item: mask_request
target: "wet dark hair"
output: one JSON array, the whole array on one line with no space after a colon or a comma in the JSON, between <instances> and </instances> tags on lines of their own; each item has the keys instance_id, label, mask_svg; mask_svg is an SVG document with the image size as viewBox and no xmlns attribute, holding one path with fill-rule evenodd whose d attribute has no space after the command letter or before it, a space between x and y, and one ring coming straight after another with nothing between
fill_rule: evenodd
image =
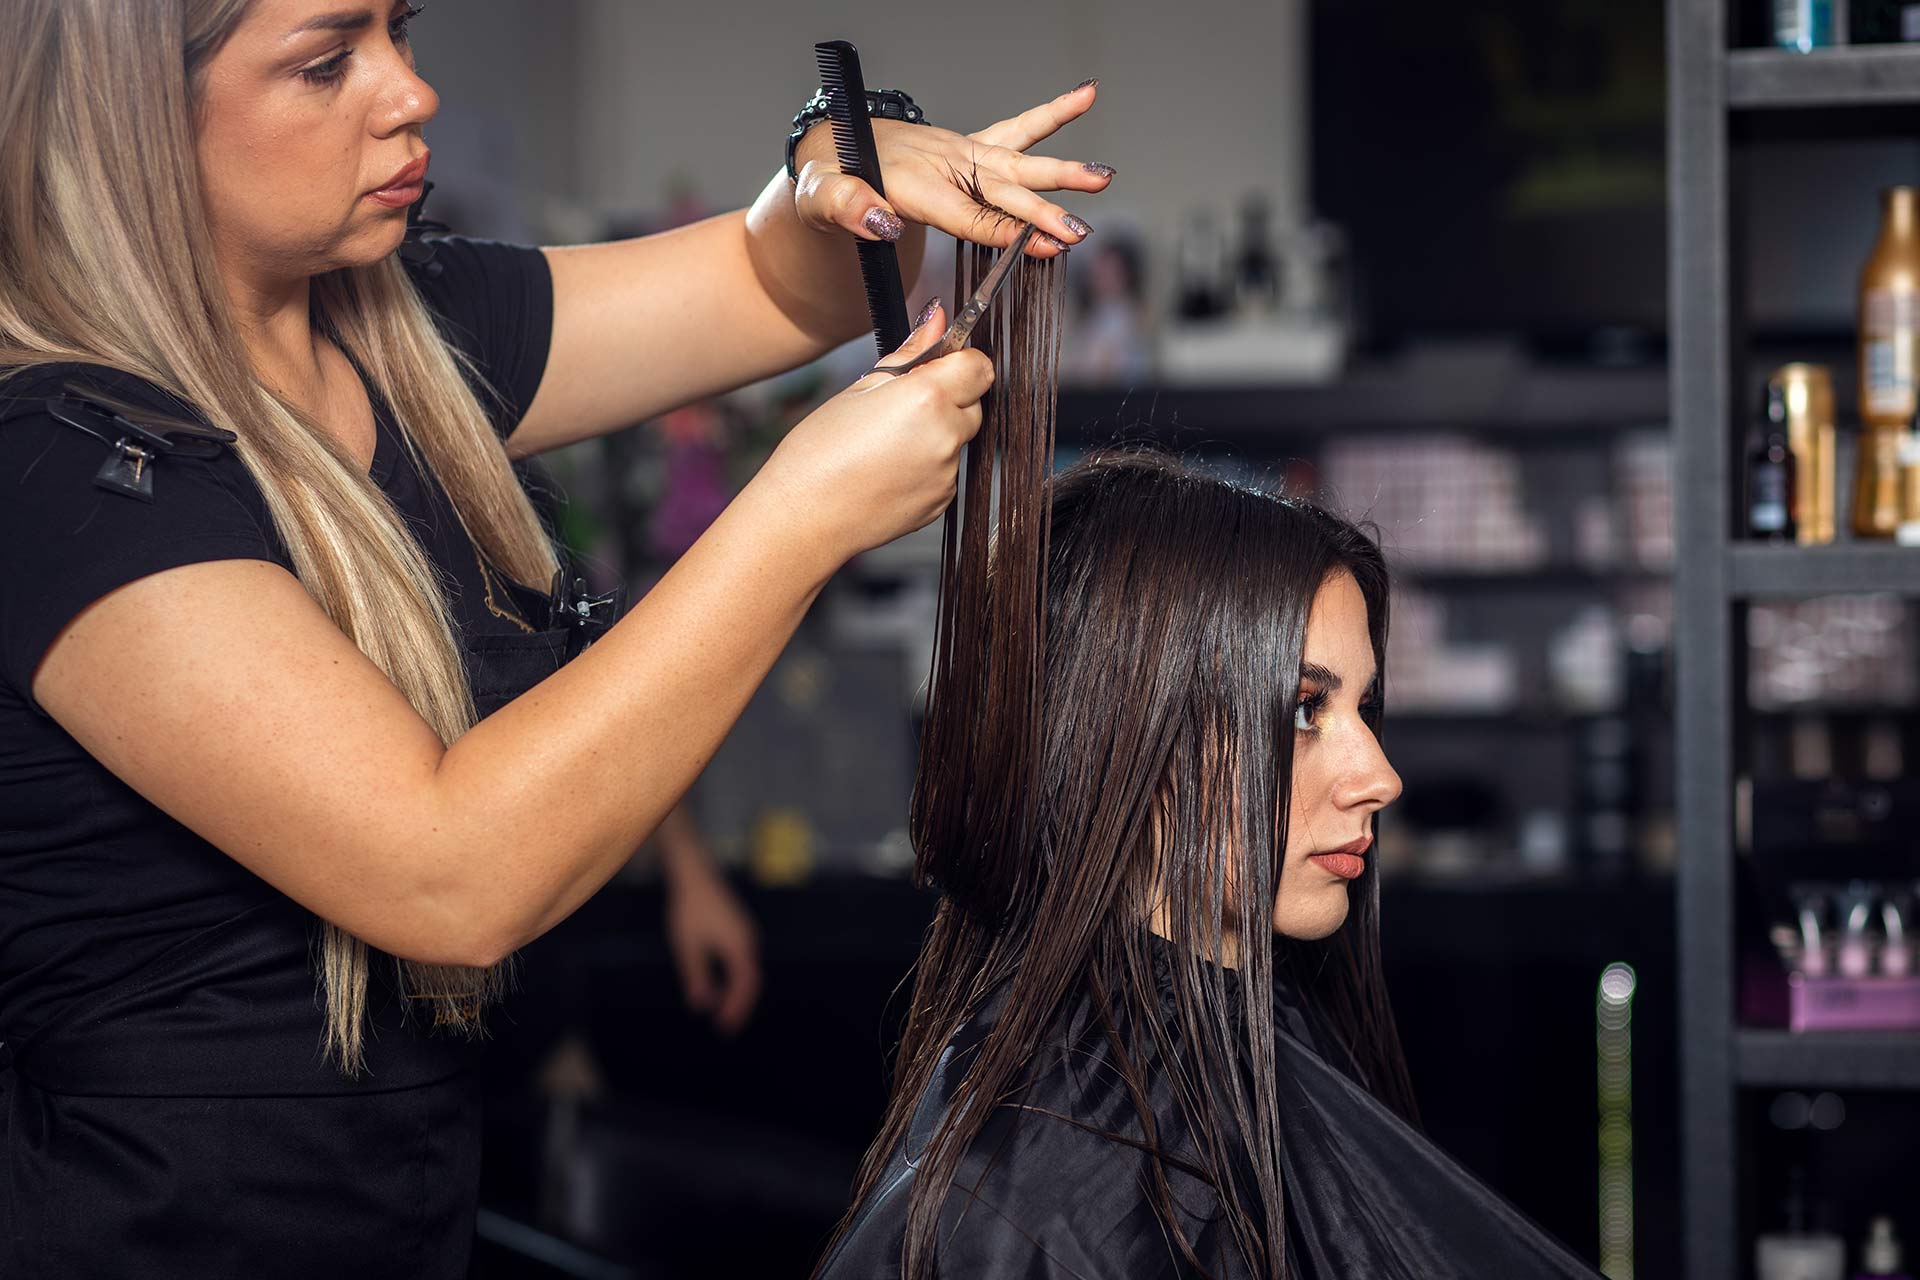
<instances>
[{"instance_id":1,"label":"wet dark hair","mask_svg":"<svg viewBox=\"0 0 1920 1280\"><path fill-rule=\"evenodd\" d=\"M1414 1103L1380 971L1376 861L1350 886L1347 924L1318 943L1276 938L1270 929L1287 821L1302 656L1309 609L1322 583L1344 571L1364 595L1383 688L1389 576L1376 543L1357 527L1314 506L1219 480L1155 452L1102 453L1030 488L1030 467L1051 450L998 435L992 410L968 484L999 468L1000 504L980 503L948 545L941 625L911 823L920 877L944 895L920 955L889 1108L857 1178L854 1211L874 1192L954 1034L991 997L1005 1000L918 1164L909 1199L902 1276L933 1276L940 1215L960 1165L993 1109L1017 1094L1065 1005L1084 995L1108 1038L1144 1135L1110 1135L1151 1153L1148 1195L1173 1247L1201 1274L1210 1270L1181 1229L1165 1175L1168 1163L1200 1173L1218 1193L1242 1267L1255 1276L1286 1274L1274 1039L1275 976L1282 975L1339 1065L1409 1121ZM1146 1063L1164 1071L1194 1148L1177 1158L1157 1145ZM995 392L1015 400L1000 429L1036 422L1051 439L1052 399L1002 375ZM1147 925L1159 905L1171 948L1158 976ZM1237 920L1237 976L1213 962Z\"/></svg>"}]
</instances>

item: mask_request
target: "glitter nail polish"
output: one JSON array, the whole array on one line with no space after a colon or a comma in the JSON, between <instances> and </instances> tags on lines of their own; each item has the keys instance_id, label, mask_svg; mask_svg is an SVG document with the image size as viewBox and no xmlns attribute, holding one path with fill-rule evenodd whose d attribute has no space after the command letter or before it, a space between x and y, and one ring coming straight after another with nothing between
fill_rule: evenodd
<instances>
[{"instance_id":1,"label":"glitter nail polish","mask_svg":"<svg viewBox=\"0 0 1920 1280\"><path fill-rule=\"evenodd\" d=\"M1047 243L1057 248L1063 253L1070 252L1071 247L1062 241L1048 233L1040 232L1039 237Z\"/></svg>"},{"instance_id":2,"label":"glitter nail polish","mask_svg":"<svg viewBox=\"0 0 1920 1280\"><path fill-rule=\"evenodd\" d=\"M1072 92L1090 86L1097 86L1100 82L1099 77L1092 77L1082 81L1073 88Z\"/></svg>"},{"instance_id":3,"label":"glitter nail polish","mask_svg":"<svg viewBox=\"0 0 1920 1280\"><path fill-rule=\"evenodd\" d=\"M866 213L862 220L862 225L872 234L885 241L897 241L903 233L905 224L897 215L882 207L876 205Z\"/></svg>"},{"instance_id":4,"label":"glitter nail polish","mask_svg":"<svg viewBox=\"0 0 1920 1280\"><path fill-rule=\"evenodd\" d=\"M1062 221L1066 227L1077 235L1083 238L1091 234L1094 229L1085 220L1073 214L1065 214Z\"/></svg>"},{"instance_id":5,"label":"glitter nail polish","mask_svg":"<svg viewBox=\"0 0 1920 1280\"><path fill-rule=\"evenodd\" d=\"M918 315L914 323L914 328L917 329L926 324L941 305L941 298L937 295L929 301Z\"/></svg>"},{"instance_id":6,"label":"glitter nail polish","mask_svg":"<svg viewBox=\"0 0 1920 1280\"><path fill-rule=\"evenodd\" d=\"M1111 166L1103 163L1085 162L1081 167L1086 171L1099 177L1111 179L1118 172Z\"/></svg>"}]
</instances>

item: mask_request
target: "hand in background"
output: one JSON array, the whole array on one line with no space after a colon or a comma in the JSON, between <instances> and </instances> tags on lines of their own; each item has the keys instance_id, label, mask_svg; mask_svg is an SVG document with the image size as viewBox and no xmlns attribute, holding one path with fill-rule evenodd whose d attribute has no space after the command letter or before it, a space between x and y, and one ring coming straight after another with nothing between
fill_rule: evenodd
<instances>
[{"instance_id":1,"label":"hand in background","mask_svg":"<svg viewBox=\"0 0 1920 1280\"><path fill-rule=\"evenodd\" d=\"M657 833L667 888L666 930L671 953L689 1009L710 1017L717 1030L732 1036L744 1027L758 1001L761 983L757 930L747 909L713 865L694 826L682 808L675 807Z\"/></svg>"}]
</instances>

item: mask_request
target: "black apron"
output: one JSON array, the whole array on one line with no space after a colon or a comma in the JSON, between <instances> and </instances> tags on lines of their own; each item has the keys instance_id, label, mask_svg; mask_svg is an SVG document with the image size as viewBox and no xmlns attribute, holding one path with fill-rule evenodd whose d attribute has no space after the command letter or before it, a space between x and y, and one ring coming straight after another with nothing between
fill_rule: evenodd
<instances>
[{"instance_id":1,"label":"black apron","mask_svg":"<svg viewBox=\"0 0 1920 1280\"><path fill-rule=\"evenodd\" d=\"M351 1081L321 1058L322 1015L312 961L320 923L292 900L278 895L176 945L140 971L0 1056L0 1100L5 1116L5 1182L0 1184L0 1277L202 1280L212 1277L436 1280L466 1275L477 1205L480 1121L475 1045L404 1017L390 956L370 956L368 1072ZM546 629L466 636L468 672L482 717L554 672L582 643L589 628L563 623ZM524 616L552 624L545 595L511 586Z\"/></svg>"}]
</instances>

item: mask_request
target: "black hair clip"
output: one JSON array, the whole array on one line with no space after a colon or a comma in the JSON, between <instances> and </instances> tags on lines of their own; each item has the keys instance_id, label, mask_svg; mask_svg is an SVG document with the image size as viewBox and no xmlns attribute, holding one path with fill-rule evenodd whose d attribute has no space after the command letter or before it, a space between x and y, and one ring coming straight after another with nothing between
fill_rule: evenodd
<instances>
[{"instance_id":1,"label":"black hair clip","mask_svg":"<svg viewBox=\"0 0 1920 1280\"><path fill-rule=\"evenodd\" d=\"M567 575L564 569L555 572L549 596L549 627L569 629L568 651L571 656L586 647L617 620L622 610L624 592L620 587L596 596L587 593L585 579L577 577L572 579L570 592L567 586Z\"/></svg>"},{"instance_id":2,"label":"black hair clip","mask_svg":"<svg viewBox=\"0 0 1920 1280\"><path fill-rule=\"evenodd\" d=\"M447 225L425 217L423 211L424 205L434 186L430 179L423 182L421 196L409 207L404 238L397 251L403 263L434 278L438 278L443 271L443 265L434 261L435 249L433 238L448 234L452 230Z\"/></svg>"},{"instance_id":3,"label":"black hair clip","mask_svg":"<svg viewBox=\"0 0 1920 1280\"><path fill-rule=\"evenodd\" d=\"M109 445L113 451L94 475L94 485L149 503L153 502L153 467L159 458L168 456L202 460L214 458L239 438L235 433L214 427L186 422L167 422L164 428L139 423L90 400L71 395L47 399L47 411L56 421L82 431Z\"/></svg>"}]
</instances>

